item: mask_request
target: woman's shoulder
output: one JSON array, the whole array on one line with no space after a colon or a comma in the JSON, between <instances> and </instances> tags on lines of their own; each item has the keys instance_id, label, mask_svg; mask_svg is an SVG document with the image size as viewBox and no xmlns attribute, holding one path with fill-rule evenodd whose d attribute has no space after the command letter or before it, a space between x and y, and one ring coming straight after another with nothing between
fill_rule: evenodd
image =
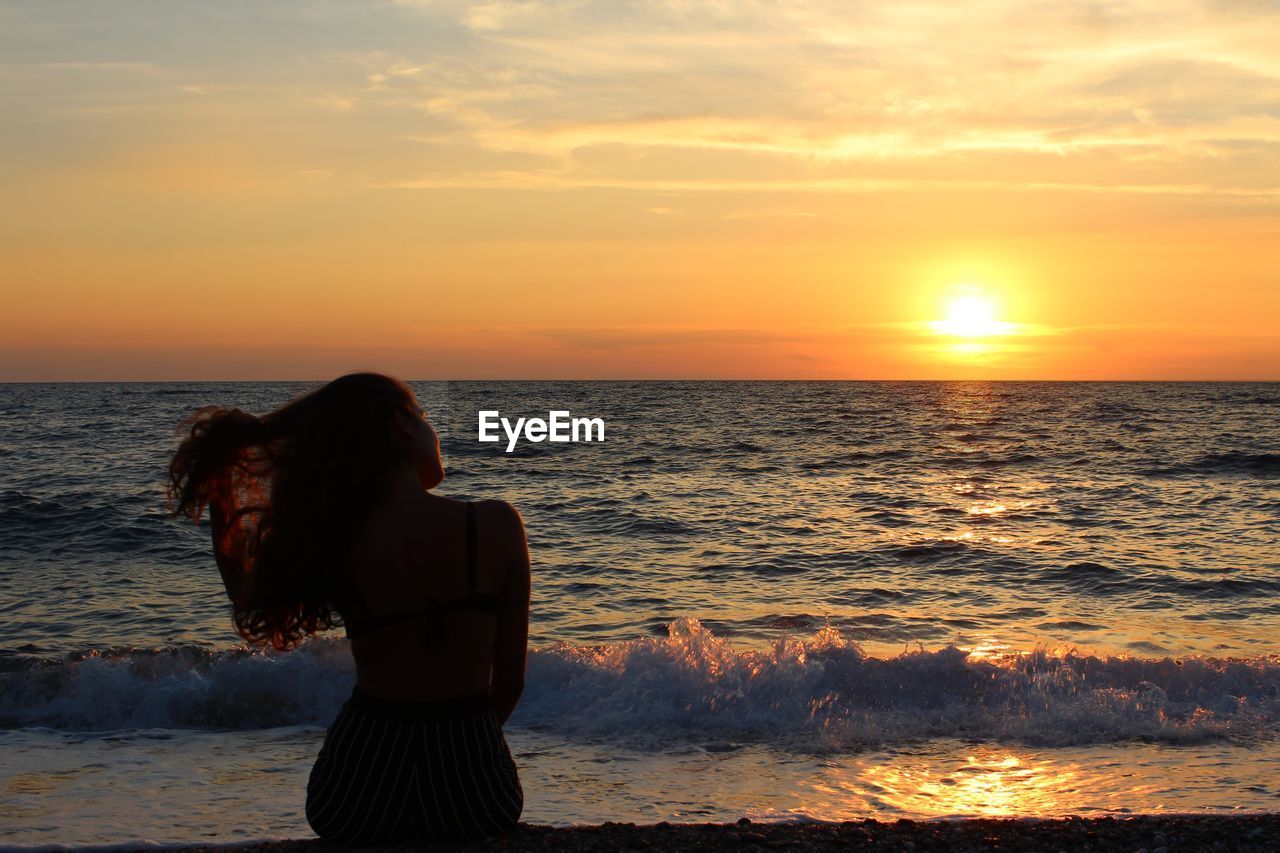
<instances>
[{"instance_id":1,"label":"woman's shoulder","mask_svg":"<svg viewBox=\"0 0 1280 853\"><path fill-rule=\"evenodd\" d=\"M467 504L474 504L478 526L487 532L523 531L523 519L514 505L504 499L477 499L468 501L432 494L433 499L438 502L437 506L452 505L459 511L464 510Z\"/></svg>"},{"instance_id":2,"label":"woman's shoulder","mask_svg":"<svg viewBox=\"0 0 1280 853\"><path fill-rule=\"evenodd\" d=\"M524 531L523 520L518 510L510 502L500 499L483 499L474 501L478 525L483 529L494 531L503 536L523 539Z\"/></svg>"},{"instance_id":3,"label":"woman's shoulder","mask_svg":"<svg viewBox=\"0 0 1280 853\"><path fill-rule=\"evenodd\" d=\"M520 520L520 514L516 507L508 501L501 499L494 499L490 498L471 501L477 508L477 512L484 513L497 517L501 517L511 520Z\"/></svg>"}]
</instances>

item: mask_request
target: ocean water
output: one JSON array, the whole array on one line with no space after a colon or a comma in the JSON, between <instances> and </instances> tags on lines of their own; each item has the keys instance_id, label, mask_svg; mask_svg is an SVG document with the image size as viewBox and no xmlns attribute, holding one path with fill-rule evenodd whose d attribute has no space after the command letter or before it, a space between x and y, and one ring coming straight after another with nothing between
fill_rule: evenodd
<instances>
[{"instance_id":1,"label":"ocean water","mask_svg":"<svg viewBox=\"0 0 1280 853\"><path fill-rule=\"evenodd\" d=\"M528 688L507 732L525 783L528 822L818 819L1280 809L1280 383L447 382L412 383L441 436L448 476L437 492L460 498L504 497L523 512L535 573ZM302 813L305 780L325 729L353 684L352 660L339 631L286 654L250 651L237 642L205 527L166 516L163 480L178 418L212 402L263 413L315 385L298 383L0 384L0 844L208 843L311 835ZM543 418L553 408L606 420L604 443L483 445L475 439L479 409Z\"/></svg>"}]
</instances>

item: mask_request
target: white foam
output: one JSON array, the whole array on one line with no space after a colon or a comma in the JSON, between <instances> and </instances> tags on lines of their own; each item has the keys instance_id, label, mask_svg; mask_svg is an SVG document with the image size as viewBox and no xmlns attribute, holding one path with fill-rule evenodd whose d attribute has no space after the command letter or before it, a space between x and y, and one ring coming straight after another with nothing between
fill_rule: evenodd
<instances>
[{"instance_id":1,"label":"white foam","mask_svg":"<svg viewBox=\"0 0 1280 853\"><path fill-rule=\"evenodd\" d=\"M738 651L690 618L671 623L669 637L591 648L560 646L532 657L529 684L514 721L567 735L622 738L632 743L666 743L674 737L700 741L769 742L804 750L844 750L933 737L961 737L1059 745L1145 740L1184 743L1217 739L1248 740L1269 734L1280 719L1280 662L1272 656L1250 660L1105 658L1041 652L998 659L976 658L955 647L907 653L889 659L869 657L834 630L823 630L810 639L779 641L767 652Z\"/></svg>"},{"instance_id":2,"label":"white foam","mask_svg":"<svg viewBox=\"0 0 1280 853\"><path fill-rule=\"evenodd\" d=\"M1041 651L996 659L974 656L956 647L916 651L889 658L872 658L834 629L825 629L806 639L779 640L769 651L738 650L689 617L671 623L668 636L584 648L562 644L530 654L526 691L511 724L572 738L604 739L641 747L685 740L705 744L766 743L799 750L842 751L940 736L1012 741L1049 746L1139 740L1186 744L1221 739L1242 742L1273 734L1280 719L1280 660L1273 656L1248 659L1099 657ZM43 727L84 732L142 728L249 729L291 725L328 725L354 682L353 667L345 640L322 638L288 654L234 650L211 652L194 647L91 655L0 674L0 718L8 727Z\"/></svg>"},{"instance_id":3,"label":"white foam","mask_svg":"<svg viewBox=\"0 0 1280 853\"><path fill-rule=\"evenodd\" d=\"M244 649L210 651L197 646L95 653L0 674L0 722L9 727L44 727L85 732L159 728L248 729L301 724L327 725L354 685L354 667L345 639L318 638L287 654Z\"/></svg>"}]
</instances>

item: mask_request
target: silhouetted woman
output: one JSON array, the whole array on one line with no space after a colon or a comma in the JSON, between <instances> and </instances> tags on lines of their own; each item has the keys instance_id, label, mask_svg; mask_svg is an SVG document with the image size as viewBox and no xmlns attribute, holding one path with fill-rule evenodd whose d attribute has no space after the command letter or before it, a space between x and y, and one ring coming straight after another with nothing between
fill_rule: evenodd
<instances>
[{"instance_id":1,"label":"silhouetted woman","mask_svg":"<svg viewBox=\"0 0 1280 853\"><path fill-rule=\"evenodd\" d=\"M528 627L529 561L522 519L511 505L498 499L464 503L428 492L445 478L436 435L407 385L377 373L348 374L262 417L210 405L182 422L186 434L170 466L170 498L173 511L197 520L208 505L216 560L232 603L235 627L248 643L288 650L317 631L344 624L356 666L357 684L328 732L312 770L305 799L307 820L321 838L344 843L464 840L502 834L515 826L523 805L522 790L501 727L512 712L523 689Z\"/></svg>"}]
</instances>

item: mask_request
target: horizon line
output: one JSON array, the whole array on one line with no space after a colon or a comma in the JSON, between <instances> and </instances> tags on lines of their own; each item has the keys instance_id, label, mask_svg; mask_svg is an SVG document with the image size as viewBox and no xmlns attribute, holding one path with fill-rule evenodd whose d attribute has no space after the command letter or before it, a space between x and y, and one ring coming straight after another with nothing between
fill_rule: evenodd
<instances>
[{"instance_id":1,"label":"horizon line","mask_svg":"<svg viewBox=\"0 0 1280 853\"><path fill-rule=\"evenodd\" d=\"M481 378L411 379L395 376L405 382L724 382L787 382L942 383L1095 383L1136 383L1165 384L1180 383L1263 384L1280 382L1280 377L1267 379L1217 378L1109 378L1105 379L1059 378L871 378L791 377L787 378L715 377L614 377L589 378L559 377ZM267 383L302 383L327 382L347 374L339 374L328 379L23 379L0 379L0 385L51 384L208 384ZM367 371L347 371L353 373Z\"/></svg>"}]
</instances>

